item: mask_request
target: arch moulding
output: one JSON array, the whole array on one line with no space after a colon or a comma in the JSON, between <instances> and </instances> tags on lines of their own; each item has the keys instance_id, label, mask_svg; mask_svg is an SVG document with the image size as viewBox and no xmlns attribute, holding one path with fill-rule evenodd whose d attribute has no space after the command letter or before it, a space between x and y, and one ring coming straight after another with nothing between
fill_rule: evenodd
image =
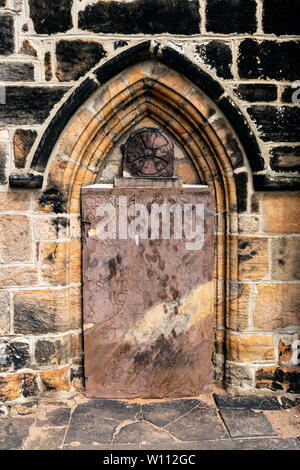
<instances>
[{"instance_id":1,"label":"arch moulding","mask_svg":"<svg viewBox=\"0 0 300 470\"><path fill-rule=\"evenodd\" d=\"M164 56L167 48L160 50L155 42L155 51L151 43L142 43L136 51L135 59L127 56L126 68L117 61L114 67L98 69L94 72L100 84L93 85L90 96L82 92L85 101L70 118L70 109L67 115L68 121L62 132L59 128L51 133L54 117L37 147L30 168L44 175L42 194L37 194L36 207L37 214L61 214L68 219L71 226L69 239L58 243L64 243L62 250L63 255L54 260L53 270L60 273L63 258L64 268L59 284L66 287L66 309L70 320L69 331L82 330L80 293L74 297L74 291L80 292L80 264L81 254L80 231L80 196L82 187L93 184L109 162L110 152L130 129L147 119L164 128L184 149L195 169L202 184L206 184L214 188L216 213L215 234L215 367L217 380L223 381L226 362L226 329L239 330L239 305L241 292L238 261L238 212L250 212L253 193L251 172L244 147L220 108L207 94L207 90L200 89L199 84L184 75L179 64L174 68L167 65ZM261 168L261 157L257 154L257 159L251 163L257 169ZM75 326L73 321L74 301L77 305L78 317ZM86 86L92 79L87 78L80 86ZM255 146L255 142L249 140L248 145ZM57 113L63 113L64 105Z\"/></svg>"}]
</instances>

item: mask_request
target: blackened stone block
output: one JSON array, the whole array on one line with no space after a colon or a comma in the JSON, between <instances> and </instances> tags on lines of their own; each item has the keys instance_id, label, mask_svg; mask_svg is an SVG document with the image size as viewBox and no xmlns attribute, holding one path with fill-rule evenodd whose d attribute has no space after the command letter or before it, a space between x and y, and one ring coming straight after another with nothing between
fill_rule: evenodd
<instances>
[{"instance_id":1,"label":"blackened stone block","mask_svg":"<svg viewBox=\"0 0 300 470\"><path fill-rule=\"evenodd\" d=\"M32 44L28 39L24 39L22 42L19 52L19 54L22 54L27 55L33 57L37 57L37 52L35 48Z\"/></svg>"},{"instance_id":2,"label":"blackened stone block","mask_svg":"<svg viewBox=\"0 0 300 470\"><path fill-rule=\"evenodd\" d=\"M264 388L276 391L277 390L283 390L288 393L300 393L300 368L296 366L291 368L271 366L263 368L257 370L255 374L255 384L256 388L260 389Z\"/></svg>"},{"instance_id":3,"label":"blackened stone block","mask_svg":"<svg viewBox=\"0 0 300 470\"><path fill-rule=\"evenodd\" d=\"M26 82L34 80L34 67L32 64L15 62L15 63L9 62L11 63L0 63L0 81L6 82L11 81L21 81Z\"/></svg>"},{"instance_id":4,"label":"blackened stone block","mask_svg":"<svg viewBox=\"0 0 300 470\"><path fill-rule=\"evenodd\" d=\"M30 363L29 344L19 341L14 341L10 342L6 341L0 341L1 352L0 355L0 369L2 372L8 370L16 370L28 367Z\"/></svg>"},{"instance_id":5,"label":"blackened stone block","mask_svg":"<svg viewBox=\"0 0 300 470\"><path fill-rule=\"evenodd\" d=\"M67 31L73 27L71 12L73 0L58 0L49 2L48 0L29 0L30 16L33 22L36 33L41 34L52 34Z\"/></svg>"},{"instance_id":6,"label":"blackened stone block","mask_svg":"<svg viewBox=\"0 0 300 470\"><path fill-rule=\"evenodd\" d=\"M231 72L232 58L232 52L230 46L222 41L214 40L207 43L199 44L196 47L196 51L198 54L201 61L206 64L211 68L215 70L217 75L222 78L229 79L233 77Z\"/></svg>"},{"instance_id":7,"label":"blackened stone block","mask_svg":"<svg viewBox=\"0 0 300 470\"><path fill-rule=\"evenodd\" d=\"M168 33L189 35L200 33L200 25L199 4L198 0L170 0L166 2L165 0L134 0L130 2L112 1L114 2L100 1L94 4L86 6L84 10L79 12L79 28L95 32L118 34L135 34L139 33L152 34Z\"/></svg>"},{"instance_id":8,"label":"blackened stone block","mask_svg":"<svg viewBox=\"0 0 300 470\"><path fill-rule=\"evenodd\" d=\"M39 394L39 390L37 382L37 378L35 374L29 373L24 373L23 380L22 389L22 393L25 398L30 397L34 397L38 395Z\"/></svg>"},{"instance_id":9,"label":"blackened stone block","mask_svg":"<svg viewBox=\"0 0 300 470\"><path fill-rule=\"evenodd\" d=\"M287 190L287 191L291 190L295 190L300 191L300 180L298 176L276 175L262 174L254 174L253 179L254 189L257 191L274 191L278 190L280 191Z\"/></svg>"},{"instance_id":10,"label":"blackened stone block","mask_svg":"<svg viewBox=\"0 0 300 470\"><path fill-rule=\"evenodd\" d=\"M9 55L13 53L15 48L14 43L14 20L12 16L8 14L3 14L1 15L0 16L0 54L3 55Z\"/></svg>"},{"instance_id":11,"label":"blackened stone block","mask_svg":"<svg viewBox=\"0 0 300 470\"><path fill-rule=\"evenodd\" d=\"M126 47L124 46L128 45L128 42L123 40L117 40L119 41L115 41L114 44L114 50L118 49L119 48Z\"/></svg>"},{"instance_id":12,"label":"blackened stone block","mask_svg":"<svg viewBox=\"0 0 300 470\"><path fill-rule=\"evenodd\" d=\"M6 173L6 164L8 155L8 151L7 147L5 143L0 142L0 185L2 185L6 183L7 182Z\"/></svg>"},{"instance_id":13,"label":"blackened stone block","mask_svg":"<svg viewBox=\"0 0 300 470\"><path fill-rule=\"evenodd\" d=\"M273 170L281 172L294 171L300 171L300 145L293 147L285 146L272 148L270 152L270 165Z\"/></svg>"},{"instance_id":14,"label":"blackened stone block","mask_svg":"<svg viewBox=\"0 0 300 470\"><path fill-rule=\"evenodd\" d=\"M300 103L300 83L299 81L299 85L294 87L292 86L285 86L282 92L281 98L281 102L284 103L293 103L295 104Z\"/></svg>"},{"instance_id":15,"label":"blackened stone block","mask_svg":"<svg viewBox=\"0 0 300 470\"><path fill-rule=\"evenodd\" d=\"M263 10L262 23L264 32L268 34L285 35L298 35L300 32L299 18L300 10L300 3L296 0L263 0Z\"/></svg>"},{"instance_id":16,"label":"blackened stone block","mask_svg":"<svg viewBox=\"0 0 300 470\"><path fill-rule=\"evenodd\" d=\"M48 159L55 144L60 134L68 121L71 117L97 87L96 82L88 78L78 86L56 113L46 130L37 148L32 161L32 168L38 171L43 171L47 165Z\"/></svg>"},{"instance_id":17,"label":"blackened stone block","mask_svg":"<svg viewBox=\"0 0 300 470\"><path fill-rule=\"evenodd\" d=\"M300 73L300 62L298 58L300 54L300 41L287 41L279 42L267 40L261 41L246 39L240 44L237 63L238 63L238 71L240 78L252 79L264 79L287 80L293 81L299 79Z\"/></svg>"},{"instance_id":18,"label":"blackened stone block","mask_svg":"<svg viewBox=\"0 0 300 470\"><path fill-rule=\"evenodd\" d=\"M95 72L97 78L101 85L128 67L135 64L139 61L146 60L144 59L149 58L150 54L151 41L148 40L137 44L127 49L98 67Z\"/></svg>"},{"instance_id":19,"label":"blackened stone block","mask_svg":"<svg viewBox=\"0 0 300 470\"><path fill-rule=\"evenodd\" d=\"M6 104L1 106L0 107L0 119L2 123L7 124L21 125L40 124L44 122L53 107L62 97L69 88L63 87L54 87L48 88L39 86L35 87L18 86L8 86L6 89Z\"/></svg>"},{"instance_id":20,"label":"blackened stone block","mask_svg":"<svg viewBox=\"0 0 300 470\"><path fill-rule=\"evenodd\" d=\"M248 157L251 167L253 171L258 171L264 169L264 161L261 155L261 152L257 142L245 117L239 109L235 104L231 98L224 96L218 103L220 108L228 119L231 124L238 134L241 142Z\"/></svg>"},{"instance_id":21,"label":"blackened stone block","mask_svg":"<svg viewBox=\"0 0 300 470\"><path fill-rule=\"evenodd\" d=\"M9 177L9 183L11 187L20 188L30 189L34 189L41 188L43 183L43 176L41 175L35 175L31 173L26 173L28 174L11 174Z\"/></svg>"},{"instance_id":22,"label":"blackened stone block","mask_svg":"<svg viewBox=\"0 0 300 470\"><path fill-rule=\"evenodd\" d=\"M268 105L265 106L261 105L248 107L247 110L249 114L256 124L260 135L263 141L286 142L295 142L299 141L300 107L291 107L285 106L279 107Z\"/></svg>"},{"instance_id":23,"label":"blackened stone block","mask_svg":"<svg viewBox=\"0 0 300 470\"><path fill-rule=\"evenodd\" d=\"M44 57L44 61L45 79L46 81L50 81L52 78L52 68L51 57L51 53L48 51L46 51Z\"/></svg>"},{"instance_id":24,"label":"blackened stone block","mask_svg":"<svg viewBox=\"0 0 300 470\"><path fill-rule=\"evenodd\" d=\"M243 173L239 173L235 174L236 186L237 191L238 209L239 212L243 212L247 210L248 190L248 174L245 172L241 172Z\"/></svg>"},{"instance_id":25,"label":"blackened stone block","mask_svg":"<svg viewBox=\"0 0 300 470\"><path fill-rule=\"evenodd\" d=\"M73 40L75 41L60 40L56 46L56 54L57 62L56 75L59 81L65 81L76 80L87 72L99 62L102 58L106 56L106 53L101 44L93 41L89 41Z\"/></svg>"},{"instance_id":26,"label":"blackened stone block","mask_svg":"<svg viewBox=\"0 0 300 470\"><path fill-rule=\"evenodd\" d=\"M236 96L246 101L251 102L271 102L277 100L277 89L276 85L258 84L240 84L233 90Z\"/></svg>"},{"instance_id":27,"label":"blackened stone block","mask_svg":"<svg viewBox=\"0 0 300 470\"><path fill-rule=\"evenodd\" d=\"M64 338L54 340L50 340L42 339L37 341L35 347L35 357L36 363L40 366L44 366L53 364L62 365L66 363L69 359L70 353L70 337L62 337Z\"/></svg>"},{"instance_id":28,"label":"blackened stone block","mask_svg":"<svg viewBox=\"0 0 300 470\"><path fill-rule=\"evenodd\" d=\"M211 32L226 34L235 33L253 33L257 30L256 9L256 2L253 0L208 0L206 8L206 31Z\"/></svg>"}]
</instances>

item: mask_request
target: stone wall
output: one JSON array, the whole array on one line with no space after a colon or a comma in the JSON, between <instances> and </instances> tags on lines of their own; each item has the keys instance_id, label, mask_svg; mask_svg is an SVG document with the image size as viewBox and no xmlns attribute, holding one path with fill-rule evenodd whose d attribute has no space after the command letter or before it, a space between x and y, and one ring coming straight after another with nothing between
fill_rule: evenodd
<instances>
[{"instance_id":1,"label":"stone wall","mask_svg":"<svg viewBox=\"0 0 300 470\"><path fill-rule=\"evenodd\" d=\"M51 119L78 84L92 69L143 40L153 39L183 55L223 86L225 93L218 98L230 98L245 116L258 143L263 165L254 175L260 183L260 191L253 191L251 173L239 170L235 174L239 206L237 221L230 234L238 243L239 278L234 293L230 293L231 317L216 326L216 376L223 376L219 369L225 368L224 380L228 386L299 393L299 286L300 204L298 171L300 150L299 133L300 108L295 99L295 81L300 80L299 51L298 1L292 0L122 0L117 1L63 0L50 2L43 0L0 0L0 64L1 100L5 89L5 102L0 107L0 401L34 400L46 391L71 391L82 388L80 226L78 213L64 211L60 190L52 184L42 189L14 189L9 186L9 176L14 173L27 174L38 144ZM79 121L64 138L64 152L73 149L68 137L86 128L90 120L89 109L81 108ZM193 183L199 179L191 165L186 161L180 171L185 183ZM108 166L101 169L107 180L115 174ZM63 156L56 167L57 175L63 172L65 161ZM231 119L233 129L242 133L238 120ZM249 161L254 156L245 149ZM223 308L220 300L216 310Z\"/></svg>"}]
</instances>

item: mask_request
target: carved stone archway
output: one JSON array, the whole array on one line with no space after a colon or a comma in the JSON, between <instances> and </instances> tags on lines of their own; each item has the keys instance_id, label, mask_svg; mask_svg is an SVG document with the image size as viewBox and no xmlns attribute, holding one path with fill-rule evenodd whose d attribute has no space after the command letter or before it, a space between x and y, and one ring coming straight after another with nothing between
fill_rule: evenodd
<instances>
[{"instance_id":1,"label":"carved stone archway","mask_svg":"<svg viewBox=\"0 0 300 470\"><path fill-rule=\"evenodd\" d=\"M98 87L71 119L54 146L44 172L43 194L37 197L37 211L53 211L65 215L71 222L70 240L61 247L63 255L53 263L64 263L61 285L66 286L66 317L72 318L72 310L77 302L77 312L82 308L79 296L74 300L73 290L78 287L81 247L78 238L80 227L80 192L82 187L93 184L109 159L109 154L125 133L145 118L151 119L168 131L185 150L196 170L202 184L207 184L214 189L216 209L215 288L215 367L217 381L223 381L226 364L226 329L239 330L241 288L239 279L237 223L239 210L245 210L250 207L252 194L252 179L247 159L236 135L228 121L215 103L189 79L155 58L148 58L118 73L103 85ZM42 169L36 157L31 167ZM62 267L57 265L54 270L60 271ZM71 321L69 330L74 329Z\"/></svg>"}]
</instances>

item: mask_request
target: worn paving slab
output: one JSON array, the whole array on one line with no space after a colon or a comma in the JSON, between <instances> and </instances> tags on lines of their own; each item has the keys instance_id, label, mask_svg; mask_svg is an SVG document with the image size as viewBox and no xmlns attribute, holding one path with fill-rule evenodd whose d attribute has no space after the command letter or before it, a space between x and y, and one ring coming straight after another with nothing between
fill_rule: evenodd
<instances>
[{"instance_id":1,"label":"worn paving slab","mask_svg":"<svg viewBox=\"0 0 300 470\"><path fill-rule=\"evenodd\" d=\"M158 445L141 445L141 448L145 450L300 450L299 440L291 438L284 439L270 438L259 439L255 438L252 439L237 439L215 440L209 440L193 442L185 442L181 443Z\"/></svg>"},{"instance_id":2,"label":"worn paving slab","mask_svg":"<svg viewBox=\"0 0 300 470\"><path fill-rule=\"evenodd\" d=\"M44 427L42 428L32 428L28 437L25 441L22 447L22 450L55 450L60 448L63 444L66 428L64 427Z\"/></svg>"},{"instance_id":3,"label":"worn paving slab","mask_svg":"<svg viewBox=\"0 0 300 470\"><path fill-rule=\"evenodd\" d=\"M65 426L69 424L71 413L71 409L67 407L56 407L52 409L46 409L46 410L42 408L38 411L37 415L36 426L42 427L45 426Z\"/></svg>"},{"instance_id":4,"label":"worn paving slab","mask_svg":"<svg viewBox=\"0 0 300 470\"><path fill-rule=\"evenodd\" d=\"M227 395L213 394L214 399L218 408L244 408L258 410L276 410L281 409L281 406L277 398L278 397L271 397L249 396L233 396Z\"/></svg>"},{"instance_id":5,"label":"worn paving slab","mask_svg":"<svg viewBox=\"0 0 300 470\"><path fill-rule=\"evenodd\" d=\"M145 422L137 422L124 426L118 433L114 439L114 443L138 443L142 444L151 443L175 443L175 438L171 434L149 423Z\"/></svg>"},{"instance_id":6,"label":"worn paving slab","mask_svg":"<svg viewBox=\"0 0 300 470\"><path fill-rule=\"evenodd\" d=\"M199 405L199 400L195 399L174 399L176 400L160 401L156 401L142 405L142 410L144 419L160 427L166 426L168 424L172 421L179 418L187 413L192 410L195 406Z\"/></svg>"},{"instance_id":7,"label":"worn paving slab","mask_svg":"<svg viewBox=\"0 0 300 470\"><path fill-rule=\"evenodd\" d=\"M262 411L256 412L252 410L239 408L221 408L220 413L229 432L231 437L237 438L244 437L271 436L276 436L277 434L268 420Z\"/></svg>"},{"instance_id":8,"label":"worn paving slab","mask_svg":"<svg viewBox=\"0 0 300 470\"><path fill-rule=\"evenodd\" d=\"M285 409L286 404L278 409L273 397L257 397L223 396L219 401L210 394L198 398L184 399L133 401L91 399L70 405L42 403L34 413L21 417L13 410L0 419L0 450L16 449L29 450L137 450L141 449L162 450L300 450L300 430L299 423L300 407L294 399L294 407ZM248 408L250 403L256 410Z\"/></svg>"},{"instance_id":9,"label":"worn paving slab","mask_svg":"<svg viewBox=\"0 0 300 470\"><path fill-rule=\"evenodd\" d=\"M200 402L196 407L179 419L169 424L164 428L174 435L178 439L182 441L198 441L212 439L224 439L228 437L228 434L225 427L219 418L216 409L209 405Z\"/></svg>"},{"instance_id":10,"label":"worn paving slab","mask_svg":"<svg viewBox=\"0 0 300 470\"><path fill-rule=\"evenodd\" d=\"M34 419L30 417L16 418L9 417L7 418L1 418L0 423L0 450L11 450L20 448L24 439L28 436L30 427L34 421Z\"/></svg>"}]
</instances>

